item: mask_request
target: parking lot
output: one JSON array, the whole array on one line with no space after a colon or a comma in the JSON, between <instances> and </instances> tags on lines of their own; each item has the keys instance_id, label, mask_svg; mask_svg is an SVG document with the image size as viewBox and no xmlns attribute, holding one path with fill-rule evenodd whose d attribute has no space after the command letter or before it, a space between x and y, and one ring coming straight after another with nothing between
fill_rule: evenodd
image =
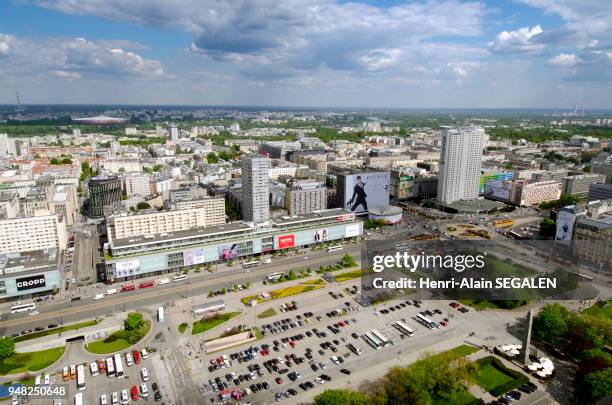
<instances>
[{"instance_id":1,"label":"parking lot","mask_svg":"<svg viewBox=\"0 0 612 405\"><path fill-rule=\"evenodd\" d=\"M208 355L204 359L210 373L202 388L210 400L241 399L254 403L266 403L286 400L334 380L348 377L356 370L360 359L377 357L385 353L396 352L416 337L439 333L453 326L455 318L464 315L441 301L431 301L424 305L419 301L405 300L389 302L378 310L373 307L365 308L358 305L353 298L358 290L357 285L329 292L324 304L329 310L310 311L302 308L299 302L291 301L275 305L292 308L295 304L298 309L285 311L267 319L259 326L265 337L243 350L238 349ZM374 329L388 341L376 349L364 340L364 333ZM431 329L415 321L418 313L428 311L427 316L440 327ZM392 325L401 320L415 332L412 338Z\"/></svg>"}]
</instances>

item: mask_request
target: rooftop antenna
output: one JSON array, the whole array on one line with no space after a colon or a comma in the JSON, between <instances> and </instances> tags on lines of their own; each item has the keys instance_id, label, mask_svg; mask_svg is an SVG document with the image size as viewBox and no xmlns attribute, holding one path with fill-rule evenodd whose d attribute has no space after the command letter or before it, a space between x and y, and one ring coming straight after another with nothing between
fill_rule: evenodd
<instances>
[{"instance_id":1,"label":"rooftop antenna","mask_svg":"<svg viewBox=\"0 0 612 405\"><path fill-rule=\"evenodd\" d=\"M20 100L19 92L17 89L16 93L17 107L16 111L23 111L23 109L21 105Z\"/></svg>"}]
</instances>

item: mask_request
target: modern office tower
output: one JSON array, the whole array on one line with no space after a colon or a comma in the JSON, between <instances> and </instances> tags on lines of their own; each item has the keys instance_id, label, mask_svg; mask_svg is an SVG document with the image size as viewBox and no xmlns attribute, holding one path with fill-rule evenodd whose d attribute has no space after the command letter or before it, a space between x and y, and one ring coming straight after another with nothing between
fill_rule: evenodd
<instances>
[{"instance_id":1,"label":"modern office tower","mask_svg":"<svg viewBox=\"0 0 612 405\"><path fill-rule=\"evenodd\" d=\"M589 184L588 201L604 200L612 199L612 184L599 183L597 184Z\"/></svg>"},{"instance_id":2,"label":"modern office tower","mask_svg":"<svg viewBox=\"0 0 612 405\"><path fill-rule=\"evenodd\" d=\"M120 201L122 196L122 183L120 178L116 176L108 176L100 175L90 179L88 184L89 188L89 217L102 217L104 214L103 208Z\"/></svg>"},{"instance_id":3,"label":"modern office tower","mask_svg":"<svg viewBox=\"0 0 612 405\"><path fill-rule=\"evenodd\" d=\"M327 189L322 183L310 180L292 180L287 186L285 193L285 207L290 215L302 215L316 211L325 210L327 207Z\"/></svg>"},{"instance_id":4,"label":"modern office tower","mask_svg":"<svg viewBox=\"0 0 612 405\"><path fill-rule=\"evenodd\" d=\"M587 197L589 193L589 185L597 183L601 183L605 181L605 174L597 174L591 173L565 177L562 180L562 194L567 194L579 197Z\"/></svg>"},{"instance_id":5,"label":"modern office tower","mask_svg":"<svg viewBox=\"0 0 612 405\"><path fill-rule=\"evenodd\" d=\"M270 159L266 157L253 155L242 157L242 211L243 219L247 221L260 222L269 220L269 213L270 209L269 198L269 177L268 173L270 165Z\"/></svg>"},{"instance_id":6,"label":"modern office tower","mask_svg":"<svg viewBox=\"0 0 612 405\"><path fill-rule=\"evenodd\" d=\"M170 129L169 133L170 137L170 140L174 141L178 141L179 137L179 131L177 127L175 126L171 126Z\"/></svg>"},{"instance_id":7,"label":"modern office tower","mask_svg":"<svg viewBox=\"0 0 612 405\"><path fill-rule=\"evenodd\" d=\"M478 198L480 180L482 153L487 137L482 127L471 126L473 127L456 127L443 129L442 136L440 162L440 169L437 198L442 204L448 204L462 200L474 200Z\"/></svg>"},{"instance_id":8,"label":"modern office tower","mask_svg":"<svg viewBox=\"0 0 612 405\"><path fill-rule=\"evenodd\" d=\"M0 220L0 254L15 252L24 252L56 248L64 250L67 244L66 223L60 220L59 215L45 215L30 217L22 217L10 219Z\"/></svg>"}]
</instances>

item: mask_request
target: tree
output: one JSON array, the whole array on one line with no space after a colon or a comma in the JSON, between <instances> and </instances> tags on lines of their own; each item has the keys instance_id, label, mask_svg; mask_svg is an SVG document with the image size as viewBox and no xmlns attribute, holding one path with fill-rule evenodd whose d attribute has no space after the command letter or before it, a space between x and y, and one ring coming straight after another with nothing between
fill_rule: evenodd
<instances>
[{"instance_id":1,"label":"tree","mask_svg":"<svg viewBox=\"0 0 612 405\"><path fill-rule=\"evenodd\" d=\"M127 170L123 167L120 167L118 170L119 173L125 173L126 171Z\"/></svg>"},{"instance_id":2,"label":"tree","mask_svg":"<svg viewBox=\"0 0 612 405\"><path fill-rule=\"evenodd\" d=\"M594 373L587 374L584 378L583 382L579 383L576 390L576 398L580 404L594 404L607 397L612 395L612 368L608 368Z\"/></svg>"},{"instance_id":3,"label":"tree","mask_svg":"<svg viewBox=\"0 0 612 405\"><path fill-rule=\"evenodd\" d=\"M53 165L59 165L60 163L60 161L56 158L55 157L50 159L50 164Z\"/></svg>"},{"instance_id":4,"label":"tree","mask_svg":"<svg viewBox=\"0 0 612 405\"><path fill-rule=\"evenodd\" d=\"M534 319L533 327L534 331L534 336L539 340L553 346L560 346L563 338L567 333L568 327L566 321L568 317L568 310L559 304L548 304L543 307Z\"/></svg>"},{"instance_id":5,"label":"tree","mask_svg":"<svg viewBox=\"0 0 612 405\"><path fill-rule=\"evenodd\" d=\"M556 222L553 220L548 218L544 218L540 223L540 236L545 237L554 237L556 232Z\"/></svg>"},{"instance_id":6,"label":"tree","mask_svg":"<svg viewBox=\"0 0 612 405\"><path fill-rule=\"evenodd\" d=\"M213 164L218 163L218 159L219 160L217 156L214 152L212 152L207 155L207 161L209 164Z\"/></svg>"},{"instance_id":7,"label":"tree","mask_svg":"<svg viewBox=\"0 0 612 405\"><path fill-rule=\"evenodd\" d=\"M145 202L139 202L136 207L139 210L150 209L151 207L149 203Z\"/></svg>"},{"instance_id":8,"label":"tree","mask_svg":"<svg viewBox=\"0 0 612 405\"><path fill-rule=\"evenodd\" d=\"M143 327L144 325L144 318L142 314L138 312L131 312L129 313L128 313L127 317L124 322L124 328L126 331L130 331L137 330Z\"/></svg>"},{"instance_id":9,"label":"tree","mask_svg":"<svg viewBox=\"0 0 612 405\"><path fill-rule=\"evenodd\" d=\"M7 336L0 338L0 359L5 359L9 357L14 353L15 349L15 344L13 338L8 336Z\"/></svg>"},{"instance_id":10,"label":"tree","mask_svg":"<svg viewBox=\"0 0 612 405\"><path fill-rule=\"evenodd\" d=\"M69 157L65 157L61 159L60 164L71 164L73 163L71 159Z\"/></svg>"},{"instance_id":11,"label":"tree","mask_svg":"<svg viewBox=\"0 0 612 405\"><path fill-rule=\"evenodd\" d=\"M355 391L351 391L347 389L329 389L331 390L326 390L314 398L314 405L366 405L376 403L367 394Z\"/></svg>"}]
</instances>

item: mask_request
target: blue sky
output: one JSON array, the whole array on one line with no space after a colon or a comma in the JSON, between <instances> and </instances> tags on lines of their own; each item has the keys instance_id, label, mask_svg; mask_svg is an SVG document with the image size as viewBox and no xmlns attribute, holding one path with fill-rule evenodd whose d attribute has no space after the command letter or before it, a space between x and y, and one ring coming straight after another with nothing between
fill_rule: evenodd
<instances>
[{"instance_id":1,"label":"blue sky","mask_svg":"<svg viewBox=\"0 0 612 405\"><path fill-rule=\"evenodd\" d=\"M0 103L14 103L17 89L25 103L213 104L240 105L395 107L415 108L450 107L462 108L545 107L571 108L577 102L589 108L612 108L612 0L518 0L468 1L450 0L349 2L329 0L87 0L17 0L0 2Z\"/></svg>"}]
</instances>

